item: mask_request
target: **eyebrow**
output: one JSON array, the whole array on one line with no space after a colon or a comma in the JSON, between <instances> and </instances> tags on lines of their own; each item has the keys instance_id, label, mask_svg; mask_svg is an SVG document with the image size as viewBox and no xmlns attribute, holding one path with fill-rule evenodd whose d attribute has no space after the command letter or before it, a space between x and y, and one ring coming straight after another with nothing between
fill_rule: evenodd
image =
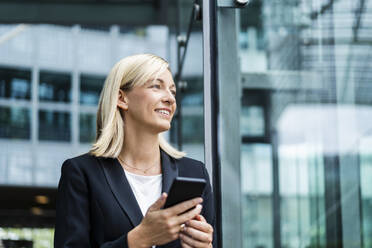
<instances>
[{"instance_id":1,"label":"eyebrow","mask_svg":"<svg viewBox=\"0 0 372 248\"><path fill-rule=\"evenodd\" d=\"M164 84L164 80L163 80L159 78L155 79L158 81L159 81ZM173 88L177 88L175 86L175 84L173 84L169 87Z\"/></svg>"}]
</instances>

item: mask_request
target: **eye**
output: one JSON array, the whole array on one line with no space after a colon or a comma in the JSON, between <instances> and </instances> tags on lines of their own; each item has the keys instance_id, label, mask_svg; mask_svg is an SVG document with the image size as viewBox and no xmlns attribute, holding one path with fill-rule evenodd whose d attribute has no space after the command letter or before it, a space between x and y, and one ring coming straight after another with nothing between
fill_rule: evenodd
<instances>
[{"instance_id":1,"label":"eye","mask_svg":"<svg viewBox=\"0 0 372 248\"><path fill-rule=\"evenodd\" d=\"M171 92L175 98L176 95L176 91L175 90L171 90Z\"/></svg>"},{"instance_id":2,"label":"eye","mask_svg":"<svg viewBox=\"0 0 372 248\"><path fill-rule=\"evenodd\" d=\"M148 88L153 88L160 89L161 88L160 84L154 84L152 85Z\"/></svg>"}]
</instances>

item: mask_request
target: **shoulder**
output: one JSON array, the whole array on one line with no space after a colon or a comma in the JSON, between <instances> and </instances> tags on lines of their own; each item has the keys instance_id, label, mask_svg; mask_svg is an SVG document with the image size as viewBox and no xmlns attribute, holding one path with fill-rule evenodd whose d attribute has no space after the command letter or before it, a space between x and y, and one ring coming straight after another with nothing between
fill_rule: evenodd
<instances>
[{"instance_id":1,"label":"shoulder","mask_svg":"<svg viewBox=\"0 0 372 248\"><path fill-rule=\"evenodd\" d=\"M180 176L199 177L208 177L208 175L207 171L203 162L187 157L184 157L179 159L175 159L177 164L180 175Z\"/></svg>"},{"instance_id":2,"label":"shoulder","mask_svg":"<svg viewBox=\"0 0 372 248\"><path fill-rule=\"evenodd\" d=\"M87 169L88 168L90 169L98 166L95 165L98 165L100 159L88 153L86 153L81 155L65 160L64 162L61 169L63 173L63 171L69 171L74 170L83 171Z\"/></svg>"},{"instance_id":3,"label":"shoulder","mask_svg":"<svg viewBox=\"0 0 372 248\"><path fill-rule=\"evenodd\" d=\"M192 166L204 166L204 163L198 160L187 157L183 157L179 159L175 159L179 164L186 165L186 164Z\"/></svg>"}]
</instances>

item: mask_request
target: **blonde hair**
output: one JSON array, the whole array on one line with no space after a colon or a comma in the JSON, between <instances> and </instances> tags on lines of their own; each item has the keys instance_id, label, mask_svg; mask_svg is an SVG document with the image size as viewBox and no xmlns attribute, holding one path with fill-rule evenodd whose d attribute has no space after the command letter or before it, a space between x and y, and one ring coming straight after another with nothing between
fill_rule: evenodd
<instances>
[{"instance_id":1,"label":"blonde hair","mask_svg":"<svg viewBox=\"0 0 372 248\"><path fill-rule=\"evenodd\" d=\"M119 90L128 91L137 86L140 86L152 78L157 78L159 74L170 68L167 61L155 55L149 54L139 54L123 58L117 62L111 70L106 79L100 97L97 114L96 139L90 151L90 153L96 156L117 158L120 153L123 145L125 136L124 131L124 122L122 118L120 110L117 105ZM177 150L173 147L159 133L159 144L161 149L171 156L178 159L186 155L185 153Z\"/></svg>"}]
</instances>

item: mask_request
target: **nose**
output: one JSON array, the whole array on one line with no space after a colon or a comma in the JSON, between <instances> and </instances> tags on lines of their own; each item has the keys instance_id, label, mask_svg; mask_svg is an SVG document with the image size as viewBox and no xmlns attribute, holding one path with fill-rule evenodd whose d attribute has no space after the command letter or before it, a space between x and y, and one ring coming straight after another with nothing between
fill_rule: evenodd
<instances>
[{"instance_id":1,"label":"nose","mask_svg":"<svg viewBox=\"0 0 372 248\"><path fill-rule=\"evenodd\" d=\"M168 105L170 105L174 104L176 101L175 97L168 89L165 97L164 95L163 102L170 104Z\"/></svg>"}]
</instances>

